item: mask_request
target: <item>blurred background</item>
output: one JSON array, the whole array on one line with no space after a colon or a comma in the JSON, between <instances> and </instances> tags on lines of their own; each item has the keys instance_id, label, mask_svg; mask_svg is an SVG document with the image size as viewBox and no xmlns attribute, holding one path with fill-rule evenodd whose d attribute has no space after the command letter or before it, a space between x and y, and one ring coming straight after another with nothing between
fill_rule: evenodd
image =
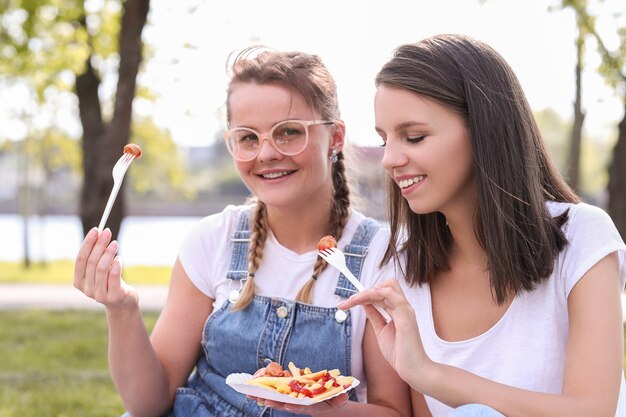
<instances>
[{"instance_id":1,"label":"blurred background","mask_svg":"<svg viewBox=\"0 0 626 417\"><path fill-rule=\"evenodd\" d=\"M399 45L440 33L464 33L489 43L511 64L527 94L551 154L564 176L585 201L602 207L610 214L624 238L626 229L626 3L622 0L557 0L319 1L305 3L283 0L253 1L161 0L0 0L0 284L37 282L71 287L72 261L85 231L98 224L112 186L111 169L128 141L141 145L145 155L130 166L108 224L120 242L126 279L133 284L165 286L179 246L190 227L202 217L219 211L227 204L240 204L248 195L221 140L226 125L224 108L229 54L255 43L282 50L299 50L320 55L335 78L352 157L351 174L361 211L385 221L384 186L379 140L373 128L374 75ZM116 416L123 411L106 372L106 328L101 310L88 314L45 310L5 311L0 306L0 375L0 416ZM149 328L157 311L145 311ZM62 388L42 397L59 383ZM18 287L3 286L1 292Z\"/></svg>"},{"instance_id":2,"label":"blurred background","mask_svg":"<svg viewBox=\"0 0 626 417\"><path fill-rule=\"evenodd\" d=\"M446 0L435 2L341 2L321 1L304 8L288 1L256 2L252 1L210 2L202 0L167 1L71 0L3 0L0 5L0 233L0 261L42 262L73 257L85 230L97 224L112 185L111 169L126 142L138 143L144 150L144 157L133 164L109 221L127 264L171 264L184 233L199 217L213 213L229 203L240 203L248 194L237 175L222 142L228 54L251 44L261 44L278 49L299 49L320 55L336 78L348 139L363 162L351 177L364 187L360 189L368 214L383 218L379 140L373 128L373 77L396 46L441 32L461 32L491 43L511 64L525 89L554 159L571 184L587 201L607 209L624 235L626 224L626 149L623 119L626 96L625 33L626 5L623 1L497 0Z\"/></svg>"}]
</instances>

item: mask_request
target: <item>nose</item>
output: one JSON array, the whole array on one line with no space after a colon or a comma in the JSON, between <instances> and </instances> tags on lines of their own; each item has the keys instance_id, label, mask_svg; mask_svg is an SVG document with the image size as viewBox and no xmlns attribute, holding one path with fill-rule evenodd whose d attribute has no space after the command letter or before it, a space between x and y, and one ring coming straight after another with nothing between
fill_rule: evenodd
<instances>
[{"instance_id":1,"label":"nose","mask_svg":"<svg viewBox=\"0 0 626 417\"><path fill-rule=\"evenodd\" d=\"M260 137L259 151L257 157L258 160L262 162L267 161L281 159L282 155L273 145L271 141L268 137Z\"/></svg>"},{"instance_id":2,"label":"nose","mask_svg":"<svg viewBox=\"0 0 626 417\"><path fill-rule=\"evenodd\" d=\"M396 141L392 140L388 140L384 148L384 153L382 158L382 162L384 169L390 172L395 168L407 164L408 159L402 148L401 144L396 143Z\"/></svg>"}]
</instances>

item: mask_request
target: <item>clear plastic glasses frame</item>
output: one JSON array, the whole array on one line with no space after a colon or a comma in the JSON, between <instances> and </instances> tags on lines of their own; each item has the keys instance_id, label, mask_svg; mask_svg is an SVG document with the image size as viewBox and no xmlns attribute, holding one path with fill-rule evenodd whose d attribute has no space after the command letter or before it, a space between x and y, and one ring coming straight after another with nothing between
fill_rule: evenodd
<instances>
[{"instance_id":1,"label":"clear plastic glasses frame","mask_svg":"<svg viewBox=\"0 0 626 417\"><path fill-rule=\"evenodd\" d=\"M294 156L304 151L307 145L309 136L309 126L328 124L334 124L335 122L331 120L294 120L282 121L276 124L268 131L261 133L253 129L244 127L239 127L227 130L224 134L224 138L228 151L236 160L244 162L250 161L254 159L258 156L263 140L268 140L275 150L285 156Z\"/></svg>"}]
</instances>

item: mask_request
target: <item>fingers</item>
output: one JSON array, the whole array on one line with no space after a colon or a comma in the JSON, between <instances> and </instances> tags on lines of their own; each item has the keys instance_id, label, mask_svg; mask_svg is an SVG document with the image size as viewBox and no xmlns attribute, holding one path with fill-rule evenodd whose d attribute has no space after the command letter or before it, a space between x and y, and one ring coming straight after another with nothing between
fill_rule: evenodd
<instances>
[{"instance_id":1,"label":"fingers","mask_svg":"<svg viewBox=\"0 0 626 417\"><path fill-rule=\"evenodd\" d=\"M84 286L85 277L85 273L87 265L87 261L98 238L98 233L97 228L93 227L86 235L75 260L74 269L74 286L82 290Z\"/></svg>"},{"instance_id":2,"label":"fingers","mask_svg":"<svg viewBox=\"0 0 626 417\"><path fill-rule=\"evenodd\" d=\"M250 395L246 395L247 398L251 400L256 402L258 406L263 407L265 406L264 401L264 399Z\"/></svg>"},{"instance_id":3,"label":"fingers","mask_svg":"<svg viewBox=\"0 0 626 417\"><path fill-rule=\"evenodd\" d=\"M278 410L285 410L286 403L284 403L268 399L257 397L250 395L246 395L246 397L256 402L258 406L263 407L269 407Z\"/></svg>"},{"instance_id":4,"label":"fingers","mask_svg":"<svg viewBox=\"0 0 626 417\"><path fill-rule=\"evenodd\" d=\"M96 286L96 281L98 273L98 268L102 268L100 261L108 248L112 235L110 229L105 229L99 234L95 243L87 259L86 267L84 272L85 278L83 292L88 296L94 298Z\"/></svg>"},{"instance_id":5,"label":"fingers","mask_svg":"<svg viewBox=\"0 0 626 417\"><path fill-rule=\"evenodd\" d=\"M106 248L97 265L94 283L94 298L98 301L104 300L106 296L109 283L109 277L112 271L113 266L117 264L116 269L119 273L121 269L118 262L114 262L119 246L118 241L112 241Z\"/></svg>"},{"instance_id":6,"label":"fingers","mask_svg":"<svg viewBox=\"0 0 626 417\"><path fill-rule=\"evenodd\" d=\"M116 293L121 290L122 286L121 281L121 269L122 271L121 258L117 255L113 260L109 273L108 280L106 288L108 292L112 292Z\"/></svg>"},{"instance_id":7,"label":"fingers","mask_svg":"<svg viewBox=\"0 0 626 417\"><path fill-rule=\"evenodd\" d=\"M382 297L382 301L386 307L393 308L403 307L408 305L408 301L401 288L397 280L394 279L383 282L382 285L375 287L376 292Z\"/></svg>"},{"instance_id":8,"label":"fingers","mask_svg":"<svg viewBox=\"0 0 626 417\"><path fill-rule=\"evenodd\" d=\"M95 228L88 232L76 258L74 270L74 286L80 290L89 297L109 308L134 308L138 306L139 295L135 289L124 282L121 276L122 266L121 259L117 254L119 247L118 241L111 241L111 232L108 228L99 233Z\"/></svg>"},{"instance_id":9,"label":"fingers","mask_svg":"<svg viewBox=\"0 0 626 417\"><path fill-rule=\"evenodd\" d=\"M256 402L260 407L269 407L276 410L280 410L298 414L312 414L325 412L342 407L348 402L349 397L347 393L343 393L337 396L312 405L301 405L281 402L247 395L246 397Z\"/></svg>"},{"instance_id":10,"label":"fingers","mask_svg":"<svg viewBox=\"0 0 626 417\"><path fill-rule=\"evenodd\" d=\"M383 328L389 324L379 311L371 304L363 305L366 315L373 327L376 334L379 334L383 329Z\"/></svg>"},{"instance_id":11,"label":"fingers","mask_svg":"<svg viewBox=\"0 0 626 417\"><path fill-rule=\"evenodd\" d=\"M349 399L349 395L347 393L343 393L326 401L325 402L325 403L333 408L338 408L343 406L347 403Z\"/></svg>"},{"instance_id":12,"label":"fingers","mask_svg":"<svg viewBox=\"0 0 626 417\"><path fill-rule=\"evenodd\" d=\"M377 302L382 302L383 296L376 291L374 286L374 288L370 288L355 294L346 299L336 305L340 309L345 310L349 309L358 305L362 305L373 304Z\"/></svg>"},{"instance_id":13,"label":"fingers","mask_svg":"<svg viewBox=\"0 0 626 417\"><path fill-rule=\"evenodd\" d=\"M278 410L286 410L286 408L287 404L285 403L267 399L258 399L257 402L258 405L261 405L265 407L269 407Z\"/></svg>"},{"instance_id":14,"label":"fingers","mask_svg":"<svg viewBox=\"0 0 626 417\"><path fill-rule=\"evenodd\" d=\"M117 263L113 261L119 248L117 241L111 241L111 232L108 228L99 233L95 228L88 232L76 258L74 272L74 286L81 290L88 296L92 298L101 299L107 292L110 270ZM121 271L121 267L118 264L116 267Z\"/></svg>"},{"instance_id":15,"label":"fingers","mask_svg":"<svg viewBox=\"0 0 626 417\"><path fill-rule=\"evenodd\" d=\"M370 288L353 295L349 298L337 304L338 309L346 310L359 305L363 306L365 312L367 317L373 325L376 335L387 325L387 321L377 309L372 305L376 304L381 308L385 308L387 304L383 304L384 296L376 291L376 288Z\"/></svg>"},{"instance_id":16,"label":"fingers","mask_svg":"<svg viewBox=\"0 0 626 417\"><path fill-rule=\"evenodd\" d=\"M385 288L397 288L397 291L402 292L396 280L394 279L390 279L380 283L375 287L367 289L353 295L349 298L338 304L337 307L344 310L351 308L357 305L373 304L375 303L382 305L389 306L385 300L385 296L378 290Z\"/></svg>"},{"instance_id":17,"label":"fingers","mask_svg":"<svg viewBox=\"0 0 626 417\"><path fill-rule=\"evenodd\" d=\"M363 306L367 315L375 329L377 333L386 325L388 324L384 317L372 306L373 304L384 309L394 320L399 320L403 322L407 319L412 320L414 316L414 311L410 305L396 279L390 279L380 283L374 287L358 293L345 300L337 305L338 308L344 310L359 305Z\"/></svg>"}]
</instances>

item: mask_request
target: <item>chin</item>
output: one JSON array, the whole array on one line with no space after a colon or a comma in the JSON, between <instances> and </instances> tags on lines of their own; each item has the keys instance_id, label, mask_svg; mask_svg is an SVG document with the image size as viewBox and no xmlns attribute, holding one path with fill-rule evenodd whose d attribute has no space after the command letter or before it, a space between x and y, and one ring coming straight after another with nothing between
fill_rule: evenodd
<instances>
[{"instance_id":1,"label":"chin","mask_svg":"<svg viewBox=\"0 0 626 417\"><path fill-rule=\"evenodd\" d=\"M260 200L264 202L267 206L278 207L286 207L292 205L296 200L290 196L283 193L259 193L261 194L256 194Z\"/></svg>"},{"instance_id":2,"label":"chin","mask_svg":"<svg viewBox=\"0 0 626 417\"><path fill-rule=\"evenodd\" d=\"M415 203L408 202L410 208L413 213L422 215L431 213L437 211L437 210L432 207L426 205L421 202L420 203L414 202Z\"/></svg>"}]
</instances>

